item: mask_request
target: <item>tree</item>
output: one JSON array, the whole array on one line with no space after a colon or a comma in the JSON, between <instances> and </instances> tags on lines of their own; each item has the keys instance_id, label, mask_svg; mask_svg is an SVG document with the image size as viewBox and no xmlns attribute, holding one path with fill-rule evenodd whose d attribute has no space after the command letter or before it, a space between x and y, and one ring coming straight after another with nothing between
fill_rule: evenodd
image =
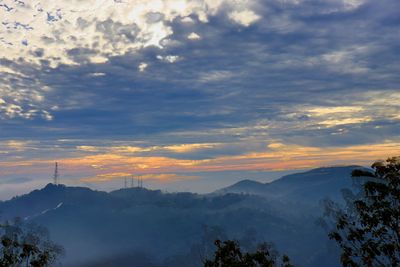
<instances>
[{"instance_id":1,"label":"tree","mask_svg":"<svg viewBox=\"0 0 400 267\"><path fill-rule=\"evenodd\" d=\"M376 267L377 266L400 266L400 157L394 157L386 160L376 162L371 166L373 170L354 170L351 177L369 177L362 185L362 193L351 203L351 207L346 210L342 210L337 207L334 213L336 221L334 230L329 233L329 237L337 242L341 250L341 263L345 266L355 267L360 266Z\"/></svg>"},{"instance_id":2,"label":"tree","mask_svg":"<svg viewBox=\"0 0 400 267\"><path fill-rule=\"evenodd\" d=\"M53 266L57 259L57 257L63 253L63 248L50 241L48 231L44 227L33 224L26 224L20 219L15 219L14 221L5 223L0 225L0 267L21 266L29 266L36 267Z\"/></svg>"},{"instance_id":3,"label":"tree","mask_svg":"<svg viewBox=\"0 0 400 267\"><path fill-rule=\"evenodd\" d=\"M204 267L274 267L278 266L287 267L291 267L294 265L291 265L288 256L284 255L282 258L281 265L279 265L278 260L278 256L277 252L273 250L271 245L264 243L259 246L256 252L252 253L248 252L242 252L239 244L235 241L228 240L223 242L219 240L215 240L215 244L217 247L213 260L208 260L204 262Z\"/></svg>"}]
</instances>

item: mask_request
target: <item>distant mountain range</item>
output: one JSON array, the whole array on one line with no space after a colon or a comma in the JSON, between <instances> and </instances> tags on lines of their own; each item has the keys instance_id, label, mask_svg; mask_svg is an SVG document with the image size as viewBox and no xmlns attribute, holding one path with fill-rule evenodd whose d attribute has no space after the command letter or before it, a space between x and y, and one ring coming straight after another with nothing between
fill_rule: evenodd
<instances>
[{"instance_id":1,"label":"distant mountain range","mask_svg":"<svg viewBox=\"0 0 400 267\"><path fill-rule=\"evenodd\" d=\"M328 197L339 202L342 196L340 191L344 188L350 188L357 184L351 177L351 172L355 169L361 169L364 167L358 166L339 166L337 167L326 167L314 169L305 172L288 175L269 183L265 183L249 180L243 180L233 185L216 191L217 194L236 193L252 194L272 198L283 200L290 200L317 204L319 200Z\"/></svg>"},{"instance_id":2,"label":"distant mountain range","mask_svg":"<svg viewBox=\"0 0 400 267\"><path fill-rule=\"evenodd\" d=\"M163 193L158 190L149 190L142 188L121 189L110 193L92 190L88 188L49 184L42 189L0 203L0 213L3 219L19 216L30 222L36 222L46 226L49 230L53 239L65 247L67 256L63 259L63 266L156 266L196 267L200 266L205 257L211 256L213 249L213 239L224 238L238 239L245 248L253 249L257 242L272 241L278 249L292 256L294 262L304 266L338 266L338 261L333 252L327 249L328 240L323 229L316 226L315 221L321 212L319 200L328 197L340 202L342 188L351 188L353 183L349 173L359 166L320 168L305 172L285 176L270 183L262 183L249 180L245 180L207 195L187 193Z\"/></svg>"}]
</instances>

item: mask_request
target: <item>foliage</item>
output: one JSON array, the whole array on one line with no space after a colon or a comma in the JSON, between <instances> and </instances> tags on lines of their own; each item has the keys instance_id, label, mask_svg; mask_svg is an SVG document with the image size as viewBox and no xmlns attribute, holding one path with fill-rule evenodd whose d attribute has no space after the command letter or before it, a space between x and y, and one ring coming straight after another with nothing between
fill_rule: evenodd
<instances>
[{"instance_id":1,"label":"foliage","mask_svg":"<svg viewBox=\"0 0 400 267\"><path fill-rule=\"evenodd\" d=\"M279 266L277 253L272 248L272 246L266 243L261 244L256 251L252 253L248 252L242 252L239 244L235 241L228 240L223 242L219 240L215 240L215 244L217 247L213 260L208 260L204 263L204 267L274 267ZM280 266L285 267L291 267L294 265L291 265L288 256L284 255Z\"/></svg>"},{"instance_id":2,"label":"foliage","mask_svg":"<svg viewBox=\"0 0 400 267\"><path fill-rule=\"evenodd\" d=\"M16 219L12 222L7 222L1 225L0 226L0 267L21 266L30 266L35 267L52 266L56 261L58 256L63 253L63 248L50 241L48 232L44 227L33 224L24 224L21 219Z\"/></svg>"},{"instance_id":3,"label":"foliage","mask_svg":"<svg viewBox=\"0 0 400 267\"><path fill-rule=\"evenodd\" d=\"M354 199L347 210L341 210L336 207L335 214L336 223L335 230L330 232L329 237L337 242L341 249L341 261L344 266L375 266L400 266L400 158L398 157L373 163L371 171L361 170L355 170L351 173L353 177L368 177L368 180L363 183L363 191L356 199L353 194Z\"/></svg>"}]
</instances>

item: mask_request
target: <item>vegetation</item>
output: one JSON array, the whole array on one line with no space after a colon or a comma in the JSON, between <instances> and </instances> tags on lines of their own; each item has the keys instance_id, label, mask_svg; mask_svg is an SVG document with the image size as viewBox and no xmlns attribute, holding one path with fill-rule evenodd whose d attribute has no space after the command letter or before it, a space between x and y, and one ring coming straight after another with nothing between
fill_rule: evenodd
<instances>
[{"instance_id":1,"label":"vegetation","mask_svg":"<svg viewBox=\"0 0 400 267\"><path fill-rule=\"evenodd\" d=\"M334 214L336 221L334 230L330 232L329 237L337 242L341 250L341 261L343 265L352 267L361 266L375 267L378 266L400 266L400 159L399 157L373 163L371 171L365 170L355 170L352 174L353 177L369 177L362 185L362 192L351 202L346 210L331 207L331 214Z\"/></svg>"},{"instance_id":2,"label":"vegetation","mask_svg":"<svg viewBox=\"0 0 400 267\"><path fill-rule=\"evenodd\" d=\"M12 222L7 222L1 225L0 226L0 267L21 266L29 266L36 267L53 266L59 256L63 253L63 248L50 241L48 232L44 227L33 224L24 224L21 219L16 219Z\"/></svg>"},{"instance_id":3,"label":"vegetation","mask_svg":"<svg viewBox=\"0 0 400 267\"><path fill-rule=\"evenodd\" d=\"M291 265L288 256L284 255L282 259L280 264L278 258L278 253L274 250L273 250L272 246L266 243L261 244L256 251L252 253L248 252L242 252L239 244L235 241L228 240L223 242L219 240L215 240L215 244L217 247L213 260L208 260L204 262L204 267L274 267L278 266L287 267L291 267L294 265Z\"/></svg>"}]
</instances>

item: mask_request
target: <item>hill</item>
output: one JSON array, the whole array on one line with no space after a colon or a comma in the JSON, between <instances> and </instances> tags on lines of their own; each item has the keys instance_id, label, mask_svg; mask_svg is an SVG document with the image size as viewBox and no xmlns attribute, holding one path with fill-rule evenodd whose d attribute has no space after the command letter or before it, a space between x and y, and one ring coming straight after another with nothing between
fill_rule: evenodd
<instances>
[{"instance_id":1,"label":"hill","mask_svg":"<svg viewBox=\"0 0 400 267\"><path fill-rule=\"evenodd\" d=\"M351 172L355 169L360 169L360 166L340 166L336 167L326 167L314 169L305 172L288 175L282 177L269 183L264 183L248 180L239 181L239 182L233 185L216 191L215 194L237 193L258 195L272 199L287 202L299 202L316 205L321 200L328 197L336 201L340 201L342 197L341 192L343 188L351 188L357 185L351 177Z\"/></svg>"},{"instance_id":2,"label":"hill","mask_svg":"<svg viewBox=\"0 0 400 267\"><path fill-rule=\"evenodd\" d=\"M249 180L245 180L211 194L203 195L188 193L164 193L159 190L150 190L143 188L132 188L122 189L107 193L82 187L70 187L50 184L41 189L0 203L0 212L4 219L20 216L28 222L34 222L44 225L49 229L52 239L65 247L67 256L63 259L63 266L111 266L118 261L118 266L183 266L201 266L202 260L211 255L214 248L213 241L218 238L238 239L246 249L253 249L257 242L272 241L280 251L285 251L300 266L339 266L334 253L327 249L328 240L323 229L316 226L315 222L320 213L319 200L329 196L339 200L340 189L353 185L349 175L356 166L320 168L301 173L285 176L270 183L261 183Z\"/></svg>"}]
</instances>

